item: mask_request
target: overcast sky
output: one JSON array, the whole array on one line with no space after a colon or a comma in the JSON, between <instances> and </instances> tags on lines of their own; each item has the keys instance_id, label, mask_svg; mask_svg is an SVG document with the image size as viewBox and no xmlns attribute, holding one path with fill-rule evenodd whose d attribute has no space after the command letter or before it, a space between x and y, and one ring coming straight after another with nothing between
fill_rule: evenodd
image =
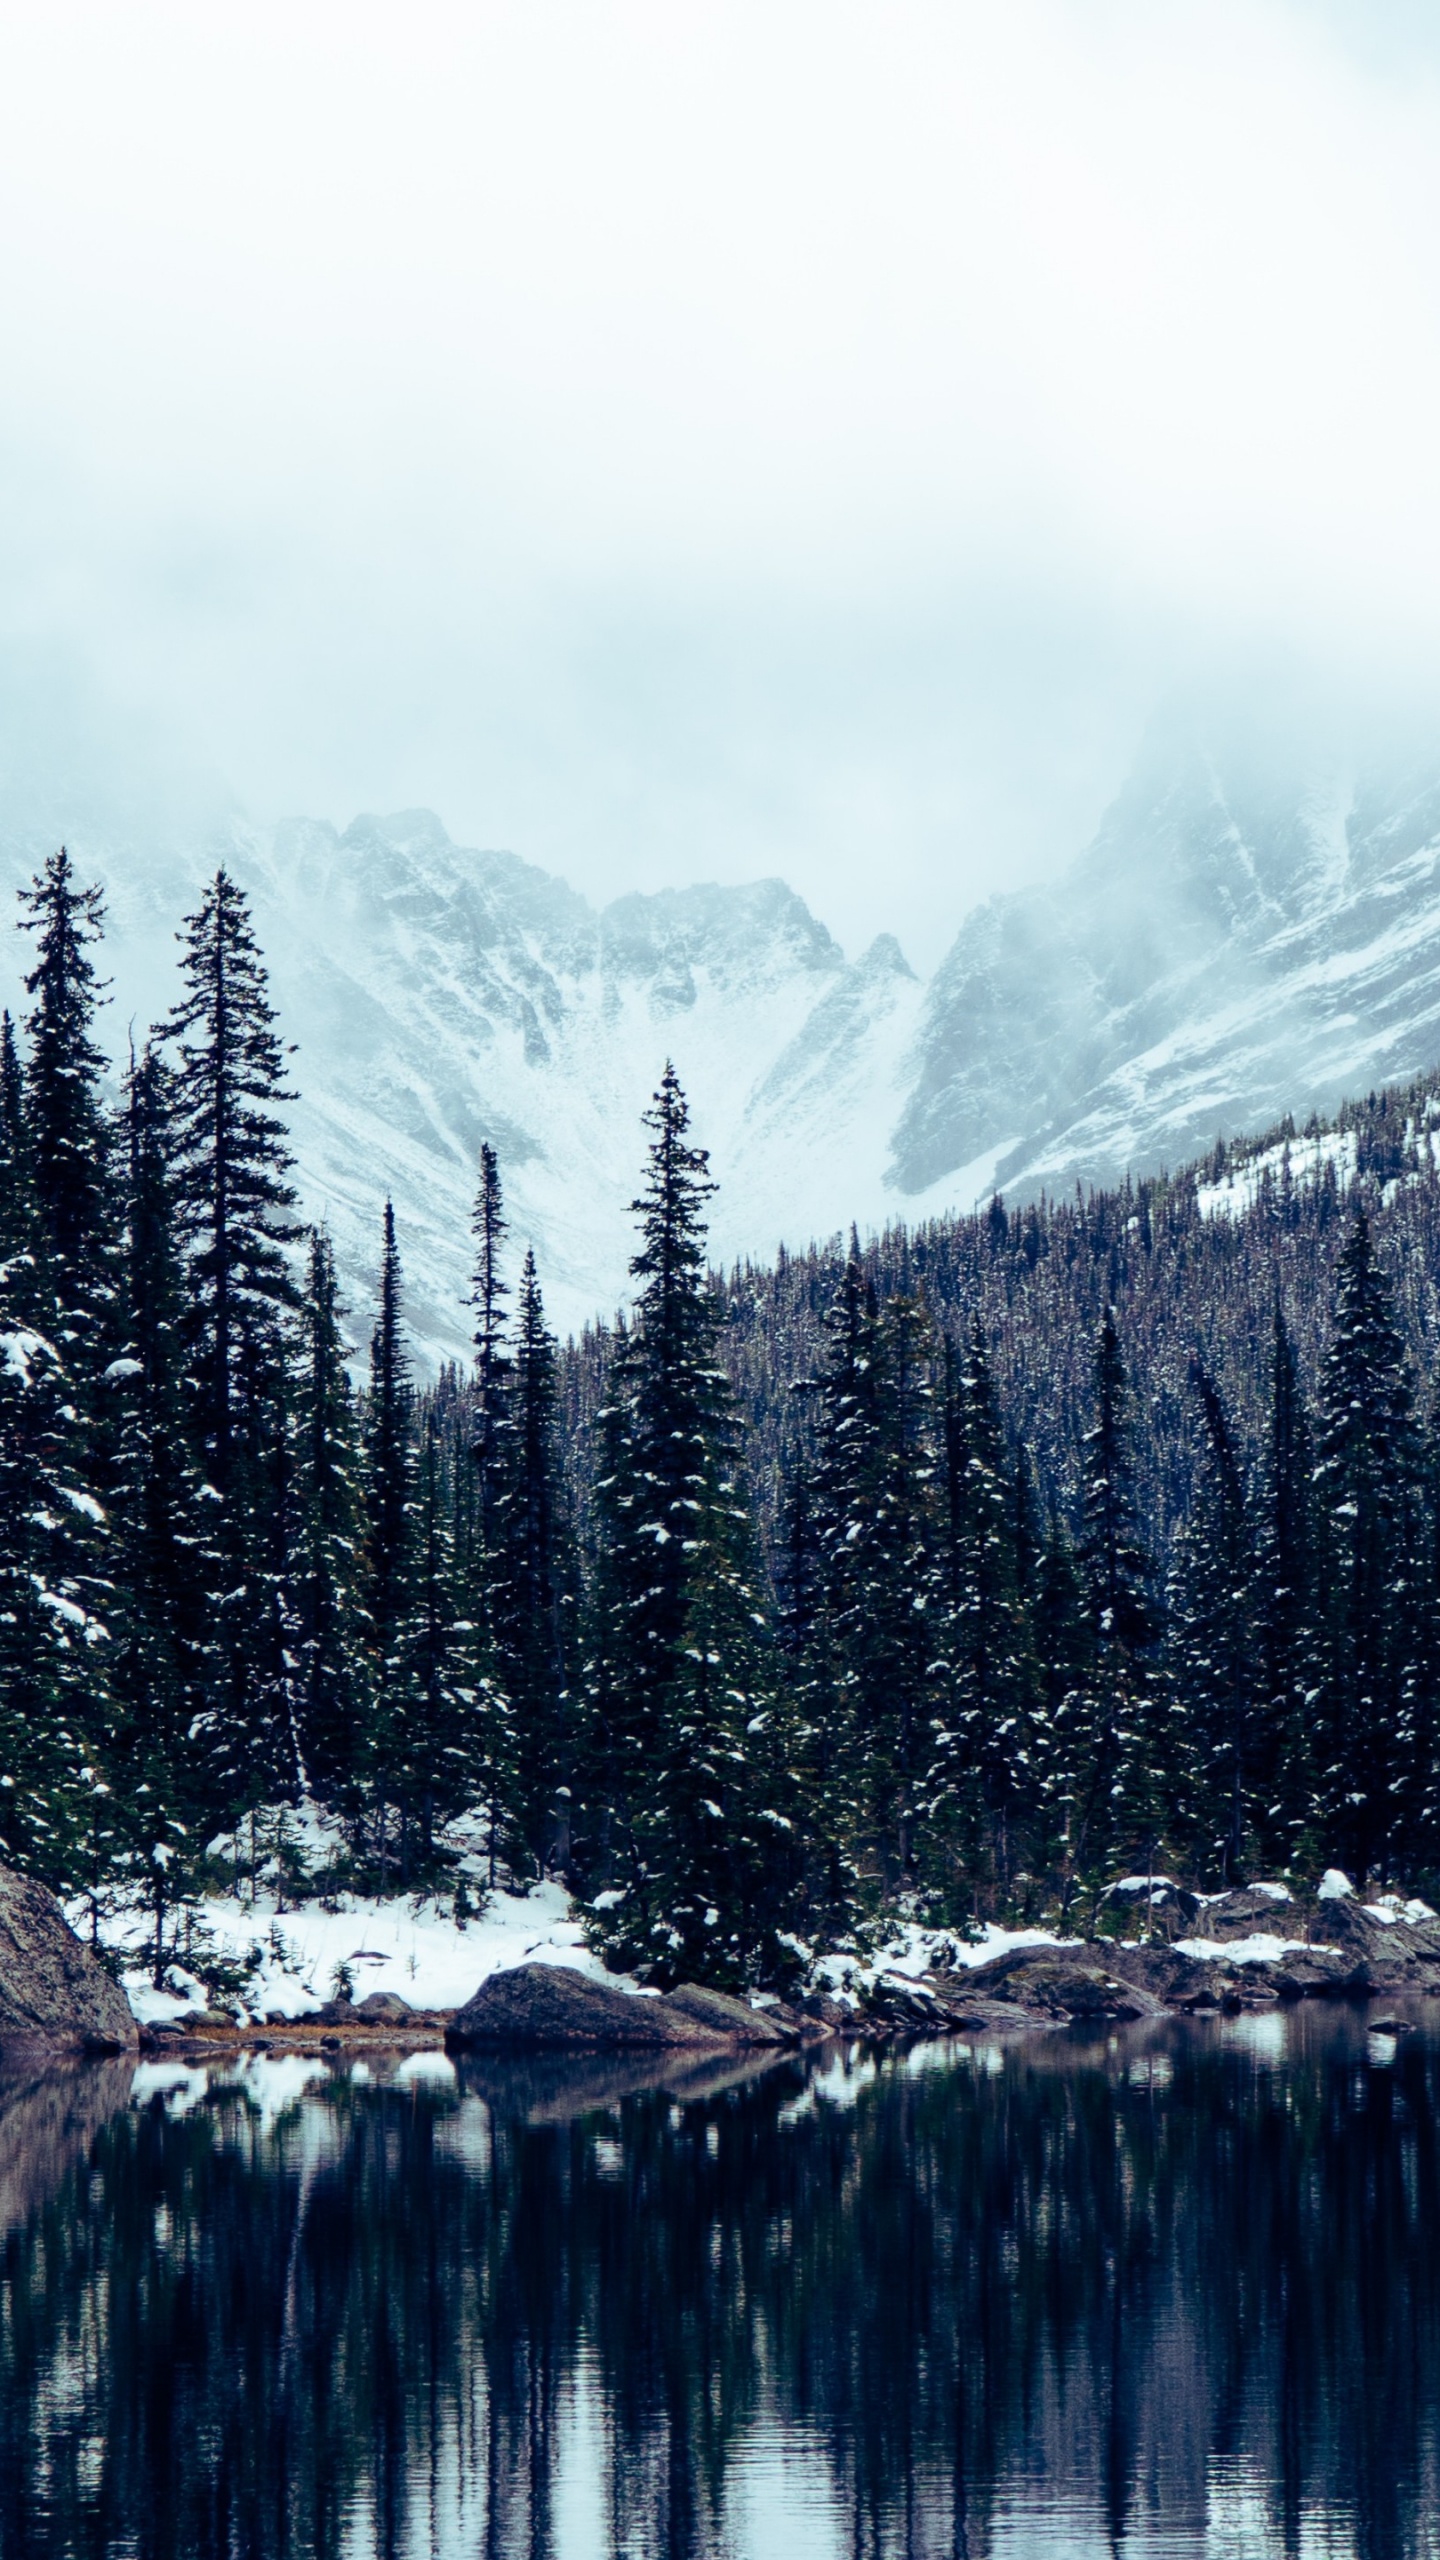
<instances>
[{"instance_id":1,"label":"overcast sky","mask_svg":"<svg viewBox=\"0 0 1440 2560\"><path fill-rule=\"evenodd\" d=\"M1164 693L1299 651L1343 687L1424 699L1440 667L1440 7L1169 0L601 0L222 7L0 2L0 651L29 719L68 691L208 767L261 813L434 805L461 839L514 847L592 892L781 871L852 946L888 925L928 964L976 895L1053 868L1082 842Z\"/></svg>"}]
</instances>

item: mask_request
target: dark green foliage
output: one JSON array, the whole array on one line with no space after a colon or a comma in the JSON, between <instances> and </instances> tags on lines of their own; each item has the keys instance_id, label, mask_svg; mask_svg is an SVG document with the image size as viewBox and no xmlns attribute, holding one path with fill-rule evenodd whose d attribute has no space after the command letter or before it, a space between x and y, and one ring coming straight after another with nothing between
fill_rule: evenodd
<instances>
[{"instance_id":1,"label":"dark green foliage","mask_svg":"<svg viewBox=\"0 0 1440 2560\"><path fill-rule=\"evenodd\" d=\"M206 1600L210 1514L187 1433L184 1278L177 1245L169 1148L170 1081L158 1054L148 1049L129 1071L124 1125L126 1189L122 1268L122 1352L111 1374L118 1410L111 1510L119 1568L109 1678L116 1711L112 1772L127 1867L145 1878L156 1917L156 1945L162 1947L165 1910L190 1881L203 1807L191 1727L205 1715L211 1666Z\"/></svg>"},{"instance_id":2,"label":"dark green foliage","mask_svg":"<svg viewBox=\"0 0 1440 2560\"><path fill-rule=\"evenodd\" d=\"M1440 1886L1440 1181L1430 1140L1440 1081L1344 1113L1339 1140L1281 1130L1267 1159L1228 1139L1196 1173L934 1225L716 1277L705 1267L709 1170L672 1068L651 1109L631 1313L562 1351L548 1331L533 1254L510 1276L499 1161L485 1145L475 1217L474 1372L412 1383L394 1217L388 1208L368 1387L352 1389L329 1242L312 1236L303 1288L284 1122L284 1054L243 896L222 871L184 933L185 997L110 1109L94 1034L99 903L59 854L26 897L36 945L24 1046L0 1023L0 1836L9 1855L92 1898L144 1889L161 1968L174 1906L202 1877L205 1840L260 1809L315 1797L344 1815L354 1856L376 1883L436 1887L452 1874L461 1814L495 1884L559 1872L589 1897L598 1941L660 1980L789 1981L808 1941L842 1941L885 1906L945 1918L1089 1907L1117 1873L1177 1863L1205 1883L1340 1862L1360 1877Z\"/></svg>"},{"instance_id":3,"label":"dark green foliage","mask_svg":"<svg viewBox=\"0 0 1440 2560\"><path fill-rule=\"evenodd\" d=\"M373 1709L366 1741L367 1781L376 1803L377 1866L384 1876L390 1853L388 1813L406 1786L408 1772L403 1730L408 1706L407 1641L414 1586L414 1403L401 1320L402 1279L392 1203L385 1202L379 1314L372 1338L365 1443L365 1568L363 1595L369 1640Z\"/></svg>"},{"instance_id":4,"label":"dark green foliage","mask_svg":"<svg viewBox=\"0 0 1440 2560\"><path fill-rule=\"evenodd\" d=\"M947 1335L943 1355L945 1482L944 1527L950 1699L936 1775L962 1819L959 1835L973 1868L978 1849L986 1856L1000 1893L1008 1898L1018 1855L1039 1802L1033 1730L1035 1679L1027 1604L1038 1568L1031 1488L1023 1456L1012 1472L997 1407L984 1332L977 1315L962 1359ZM979 1839L969 1840L963 1818L967 1804L981 1824Z\"/></svg>"},{"instance_id":5,"label":"dark green foliage","mask_svg":"<svg viewBox=\"0 0 1440 2560\"><path fill-rule=\"evenodd\" d=\"M511 1363L506 1346L505 1303L510 1293L501 1273L506 1230L497 1155L487 1143L481 1149L481 1181L473 1216L476 1261L472 1299L475 1315L475 1423L473 1453L476 1499L476 1534L483 1571L498 1552L502 1542L501 1515L506 1491Z\"/></svg>"},{"instance_id":6,"label":"dark green foliage","mask_svg":"<svg viewBox=\"0 0 1440 2560\"><path fill-rule=\"evenodd\" d=\"M800 1861L787 1758L788 1733L774 1693L753 1538L740 1477L740 1433L730 1388L716 1357L718 1308L704 1271L704 1208L712 1190L706 1154L689 1140L687 1106L673 1069L668 1067L645 1123L653 1135L644 1189L634 1205L642 1236L631 1270L641 1284L633 1329L618 1348L601 1426L605 1461L596 1490L599 1538L591 1693L596 1724L594 1777L601 1810L596 1861L607 1888L598 1907L602 1935L622 1954L651 1964L663 1980L696 1975L736 1983L772 1976L781 1960L778 1933L789 1917Z\"/></svg>"},{"instance_id":7,"label":"dark green foliage","mask_svg":"<svg viewBox=\"0 0 1440 2560\"><path fill-rule=\"evenodd\" d=\"M1254 1523L1233 1432L1214 1382L1197 1361L1191 1382L1204 1416L1209 1445L1194 1512L1178 1540L1171 1610L1171 1658L1185 1730L1186 1768L1181 1795L1196 1854L1217 1882L1227 1887L1241 1881L1272 1830L1267 1778L1273 1779L1264 1655L1259 1639L1260 1600Z\"/></svg>"},{"instance_id":8,"label":"dark green foliage","mask_svg":"<svg viewBox=\"0 0 1440 2560\"><path fill-rule=\"evenodd\" d=\"M106 1060L92 1037L95 1011L101 992L90 953L103 934L103 902L99 888L81 889L63 846L22 896L25 928L36 937L35 963L23 982L33 1002L26 1023L28 1043L23 1102L25 1148L38 1242L48 1260L57 1303L67 1323L97 1326L108 1289L112 1214L108 1183L110 1131L99 1090ZM7 1146L16 1143L13 1039L7 1038L3 1072Z\"/></svg>"},{"instance_id":9,"label":"dark green foliage","mask_svg":"<svg viewBox=\"0 0 1440 2560\"><path fill-rule=\"evenodd\" d=\"M557 1431L557 1345L546 1325L534 1254L526 1252L518 1295L498 1552L492 1560L492 1609L497 1677L502 1681L513 1726L515 1822L525 1854L539 1874L569 1862L572 1744L566 1662L573 1637L574 1561L563 1494Z\"/></svg>"},{"instance_id":10,"label":"dark green foliage","mask_svg":"<svg viewBox=\"0 0 1440 2560\"><path fill-rule=\"evenodd\" d=\"M1261 1505L1255 1609L1261 1654L1265 1719L1258 1751L1262 1838L1270 1861L1283 1866L1291 1857L1305 1864L1316 1841L1312 1710L1318 1687L1318 1560L1311 1435L1293 1347L1277 1289L1274 1303L1270 1409L1261 1465Z\"/></svg>"},{"instance_id":11,"label":"dark green foliage","mask_svg":"<svg viewBox=\"0 0 1440 2560\"><path fill-rule=\"evenodd\" d=\"M1321 1370L1315 1477L1323 1537L1320 1625L1324 1649L1318 1719L1317 1815L1326 1834L1357 1870L1387 1875L1404 1847L1407 1818L1415 1795L1419 1616L1419 1462L1408 1361L1392 1316L1389 1289L1375 1261L1368 1219L1359 1211L1341 1257L1332 1340Z\"/></svg>"},{"instance_id":12,"label":"dark green foliage","mask_svg":"<svg viewBox=\"0 0 1440 2560\"><path fill-rule=\"evenodd\" d=\"M176 1052L173 1157L178 1226L187 1263L197 1430L219 1492L229 1491L237 1408L242 1399L241 1372L252 1371L256 1347L268 1348L299 1296L286 1248L298 1240L288 1143L278 1107L291 1098L284 1084L284 1054L244 894L222 868L183 931L185 994L162 1030Z\"/></svg>"},{"instance_id":13,"label":"dark green foliage","mask_svg":"<svg viewBox=\"0 0 1440 2560\"><path fill-rule=\"evenodd\" d=\"M322 1798L353 1808L362 1781L365 1736L370 1722L368 1628L362 1591L365 1571L363 1497L355 1399L349 1382L333 1253L327 1234L318 1230L311 1239L297 1418L295 1540L292 1581L296 1652L295 1688L303 1766L308 1782Z\"/></svg>"}]
</instances>

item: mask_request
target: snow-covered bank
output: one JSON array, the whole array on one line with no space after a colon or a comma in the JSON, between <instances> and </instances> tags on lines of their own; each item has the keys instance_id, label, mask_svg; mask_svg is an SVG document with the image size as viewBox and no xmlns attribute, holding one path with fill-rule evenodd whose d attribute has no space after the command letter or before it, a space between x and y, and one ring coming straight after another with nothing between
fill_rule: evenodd
<instances>
[{"instance_id":1,"label":"snow-covered bank","mask_svg":"<svg viewBox=\"0 0 1440 2560\"><path fill-rule=\"evenodd\" d=\"M1072 1945L1080 1943L1039 1927L1008 1929L991 1921L980 1925L973 1936L908 1921L899 1923L883 1947L866 1960L843 1951L819 1957L815 1967L817 1982L842 2005L857 2009L867 2003L888 1978L917 1986L927 1974L979 1967L1016 1948Z\"/></svg>"},{"instance_id":2,"label":"snow-covered bank","mask_svg":"<svg viewBox=\"0 0 1440 2560\"><path fill-rule=\"evenodd\" d=\"M562 1885L549 1881L522 1893L496 1891L477 1914L457 1920L450 1903L401 1894L383 1899L342 1896L279 1909L274 1894L208 1896L174 1921L178 1951L158 1991L151 1980L148 1915L138 1910L101 1920L101 1939L128 1960L121 1979L141 2025L175 2024L216 2004L204 1978L224 1966L239 1983L223 2000L241 2023L305 2019L347 1989L357 2003L374 1991L397 1995L418 2012L459 2008L493 1973L530 1961L568 1966L609 1986L647 1997L641 1984L608 1972L586 1943L580 1914ZM1007 1929L988 1923L972 1938L905 1921L872 1956L842 1952L819 1957L814 1978L844 2009L862 2010L888 1977L914 1983L936 1968L976 1967L1016 1947L1073 1944L1041 1928ZM88 1935L89 1910L76 1904L69 1916Z\"/></svg>"},{"instance_id":3,"label":"snow-covered bank","mask_svg":"<svg viewBox=\"0 0 1440 2560\"><path fill-rule=\"evenodd\" d=\"M585 1943L580 1921L563 1886L547 1882L522 1895L496 1891L479 1916L457 1920L448 1906L406 1895L379 1900L340 1896L332 1909L313 1901L282 1912L232 1896L208 1898L196 1905L190 1923L191 1964L219 1961L239 1969L243 1978L232 2003L247 2019L302 2018L318 2009L348 1983L357 2002L373 1991L396 1994L418 2011L461 2006L491 1973L530 1960L569 1966L620 1988L636 1988L605 1971ZM110 1946L132 1957L122 1978L136 2016L142 2024L172 2023L213 2005L211 1991L185 1961L185 1920L179 1922L180 1958L166 1969L173 1989L155 1990L146 1956L149 1920L138 1912L103 1921L101 1935ZM72 1910L76 1926L88 1926L88 1917Z\"/></svg>"}]
</instances>

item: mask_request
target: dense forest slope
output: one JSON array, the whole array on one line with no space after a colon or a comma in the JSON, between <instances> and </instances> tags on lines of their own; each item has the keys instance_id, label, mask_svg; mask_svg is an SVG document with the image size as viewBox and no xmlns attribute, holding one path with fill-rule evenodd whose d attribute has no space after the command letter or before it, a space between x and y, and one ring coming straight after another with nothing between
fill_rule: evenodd
<instances>
[{"instance_id":1,"label":"dense forest slope","mask_svg":"<svg viewBox=\"0 0 1440 2560\"><path fill-rule=\"evenodd\" d=\"M417 1391L409 1347L405 1226L385 1202L381 1296L363 1392L347 1374L343 1301L329 1239L300 1216L284 1120L290 1068L244 892L221 870L184 926L181 1004L110 1102L97 1043L102 901L58 852L26 898L28 1010L0 1039L0 1843L47 1882L150 1909L155 1974L224 1843L301 1807L326 1810L328 1875L285 1875L285 1891L463 1887L449 1825L487 1840L487 1881L559 1874L585 1899L595 1944L662 1981L785 1985L896 1905L958 1925L981 1911L1057 1911L1159 1864L1227 1884L1341 1867L1378 1883L1440 1881L1440 1439L1435 1398L1439 1078L1115 1190L982 1212L714 1278L708 1263L716 1180L672 1065L635 1133L630 1315L562 1352L545 1318L541 1275L507 1220L502 1160L486 1142L466 1239L471 1357Z\"/></svg>"}]
</instances>

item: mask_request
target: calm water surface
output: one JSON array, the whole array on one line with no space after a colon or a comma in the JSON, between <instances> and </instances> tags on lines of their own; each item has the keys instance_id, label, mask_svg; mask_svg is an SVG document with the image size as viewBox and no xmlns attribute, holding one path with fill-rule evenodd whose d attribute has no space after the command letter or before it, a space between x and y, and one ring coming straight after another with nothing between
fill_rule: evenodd
<instances>
[{"instance_id":1,"label":"calm water surface","mask_svg":"<svg viewBox=\"0 0 1440 2560\"><path fill-rule=\"evenodd\" d=\"M615 2070L460 2068L419 2056L387 2075L285 2059L214 2071L112 2065L0 2086L0 2554L245 2560L304 2554L599 2560L610 2555L1148 2555L1440 2554L1440 2020L1396 2036L1351 2010L1139 2030L1106 2041L932 2047L878 2065L857 2056L637 2089Z\"/></svg>"}]
</instances>

